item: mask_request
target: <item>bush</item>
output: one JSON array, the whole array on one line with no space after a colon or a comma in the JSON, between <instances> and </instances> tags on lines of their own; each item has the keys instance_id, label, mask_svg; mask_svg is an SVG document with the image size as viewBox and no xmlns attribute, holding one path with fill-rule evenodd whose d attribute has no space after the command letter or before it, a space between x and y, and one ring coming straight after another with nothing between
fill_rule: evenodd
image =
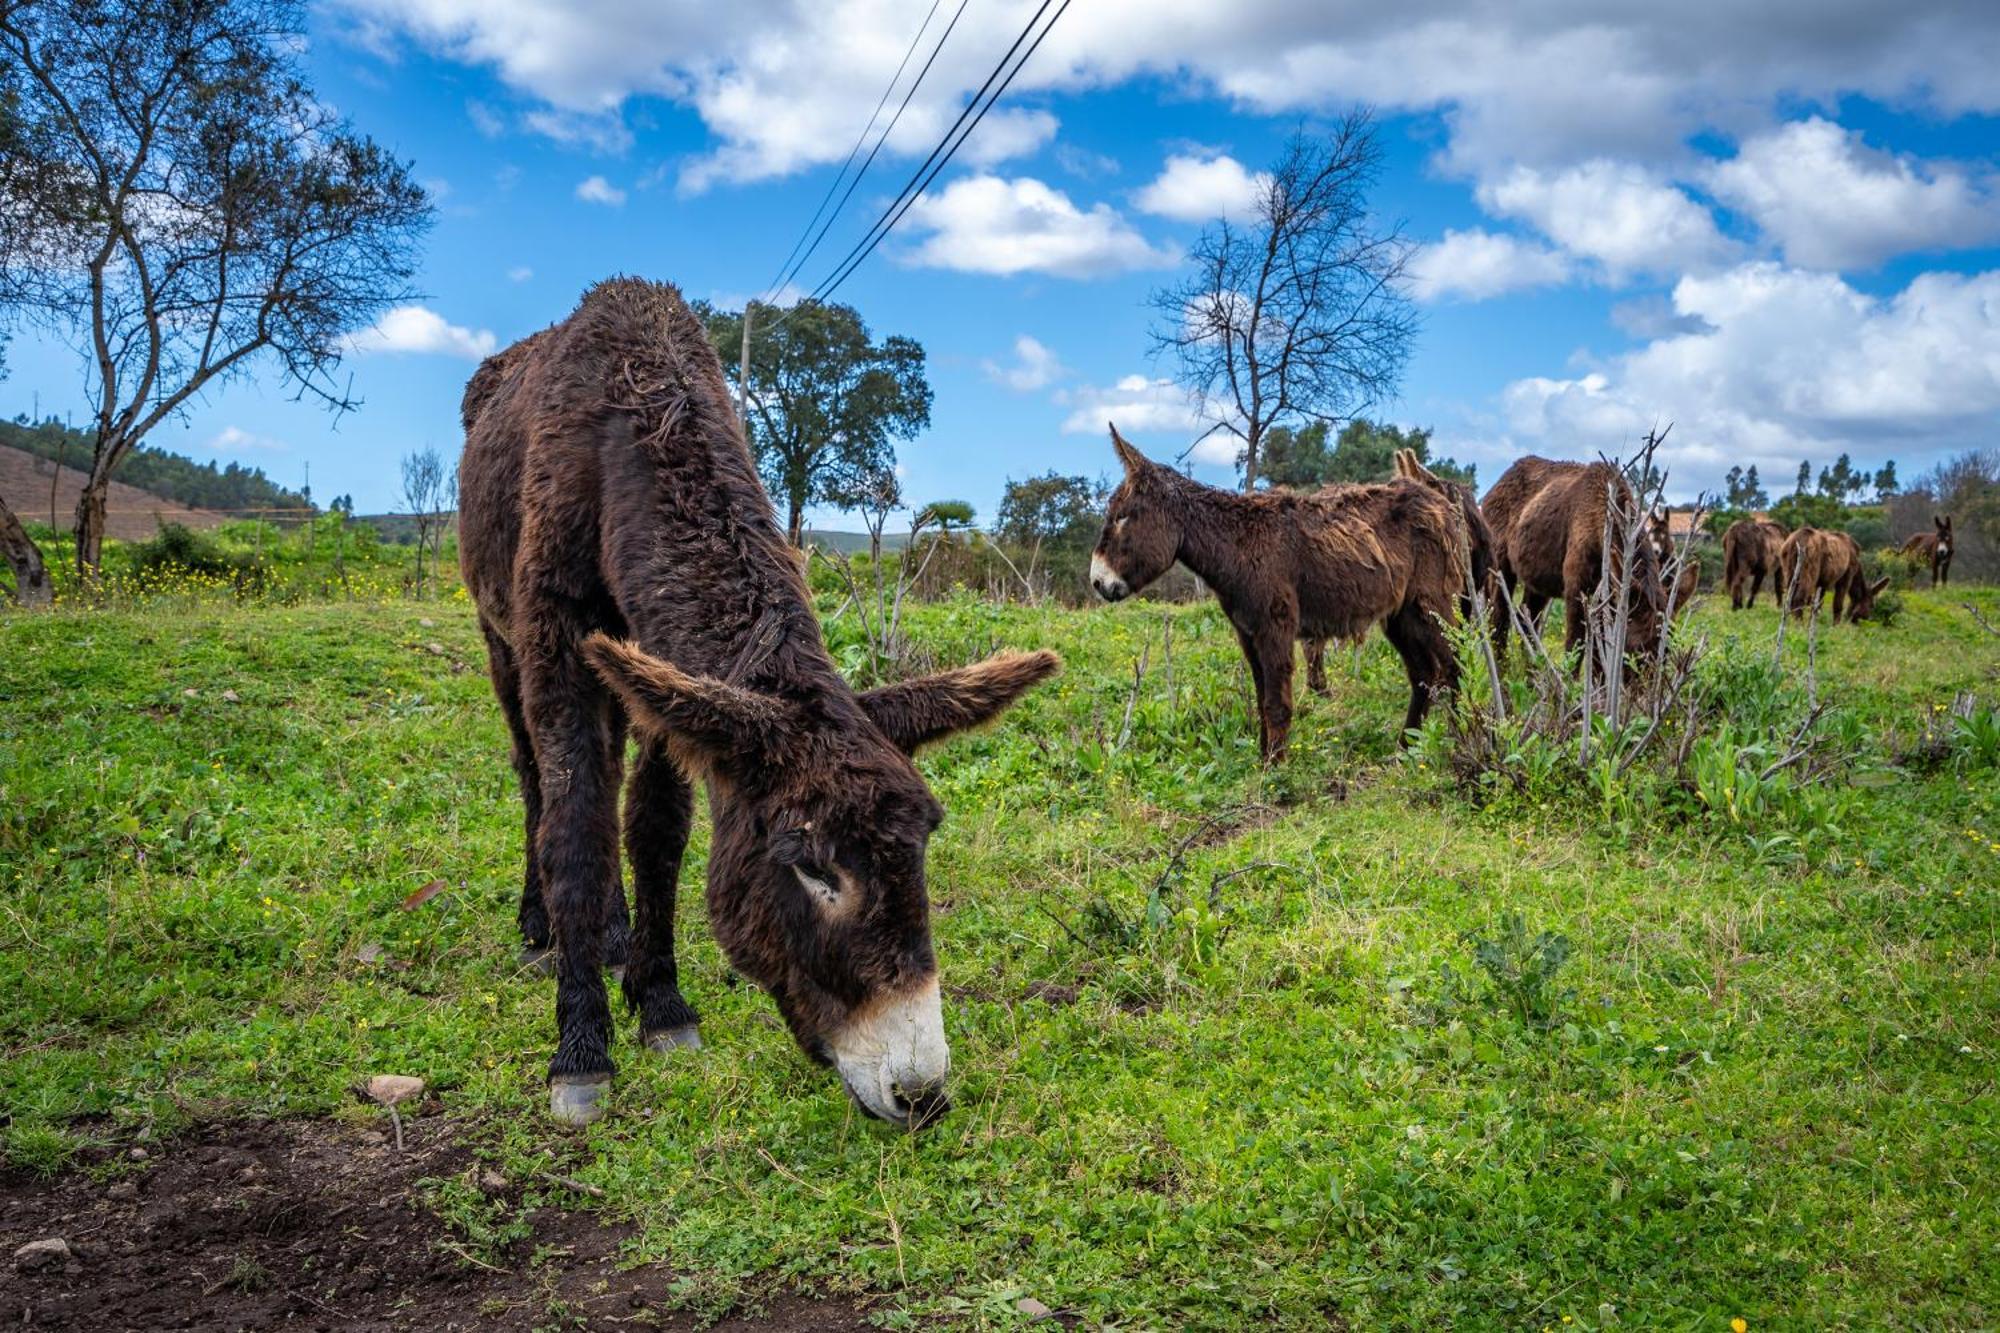
<instances>
[{"instance_id":1,"label":"bush","mask_svg":"<svg viewBox=\"0 0 2000 1333\"><path fill-rule=\"evenodd\" d=\"M143 581L160 582L190 578L228 581L239 593L259 591L269 580L268 564L252 553L229 553L212 537L177 523L164 523L155 537L132 547L133 570Z\"/></svg>"}]
</instances>

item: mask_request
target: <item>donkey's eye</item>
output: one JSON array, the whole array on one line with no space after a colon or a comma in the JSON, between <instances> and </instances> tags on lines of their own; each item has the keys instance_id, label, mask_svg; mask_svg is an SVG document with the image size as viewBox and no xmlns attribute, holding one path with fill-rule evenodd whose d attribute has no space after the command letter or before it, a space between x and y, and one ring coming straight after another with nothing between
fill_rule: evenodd
<instances>
[{"instance_id":1,"label":"donkey's eye","mask_svg":"<svg viewBox=\"0 0 2000 1333\"><path fill-rule=\"evenodd\" d=\"M839 891L831 881L831 874L823 878L820 874L802 867L794 867L794 873L811 898L823 907L833 907L839 903Z\"/></svg>"},{"instance_id":2,"label":"donkey's eye","mask_svg":"<svg viewBox=\"0 0 2000 1333\"><path fill-rule=\"evenodd\" d=\"M1114 520L1112 526L1114 532L1121 532L1126 526L1129 520L1126 516L1121 516Z\"/></svg>"}]
</instances>

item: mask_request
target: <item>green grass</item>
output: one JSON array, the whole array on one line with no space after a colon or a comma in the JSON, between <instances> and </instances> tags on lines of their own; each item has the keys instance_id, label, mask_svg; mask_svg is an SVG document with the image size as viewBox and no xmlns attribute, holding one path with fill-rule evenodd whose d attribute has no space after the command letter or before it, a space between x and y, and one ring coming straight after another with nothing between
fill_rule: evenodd
<instances>
[{"instance_id":1,"label":"green grass","mask_svg":"<svg viewBox=\"0 0 2000 1333\"><path fill-rule=\"evenodd\" d=\"M544 1123L542 1076L553 1035L551 985L514 965L519 811L475 627L463 604L148 609L0 617L0 1103L9 1159L51 1169L82 1143L214 1117L364 1113L349 1088L371 1072L421 1073L504 1173L523 1181L548 1164L607 1191L597 1208L637 1224L633 1253L686 1271L688 1302L713 1309L772 1280L891 1292L889 1314L1009 1327L1019 1295L1119 1327L1597 1327L1974 1327L2000 1321L2000 774L1967 751L1896 764L1927 718L1964 689L1994 705L2000 646L1958 603L2000 623L2000 595L1907 593L1896 625L1825 633L1818 682L1859 750L1799 815L1733 824L1673 790L1641 793L1629 818L1605 825L1594 793L1533 790L1476 806L1394 749L1402 674L1382 642L1331 663L1336 699L1305 698L1288 768L1258 769L1233 636L1212 607L1025 610L964 601L917 608L917 636L944 663L1007 646L1056 646L1069 669L994 728L937 750L923 765L950 813L930 857L958 1106L937 1130L905 1137L863 1120L791 1044L767 999L729 979L695 894L682 908L683 987L703 1014L707 1050L651 1060L621 1025L616 1115L580 1137ZM1572 948L1528 1004L1499 993L1475 956L1511 912ZM513 1216L446 1184L435 1202L475 1248L520 1233ZM1698 610L1697 627L1768 655L1774 617ZM1134 660L1150 643L1150 667L1119 749ZM434 877L448 890L411 912L401 901ZM1172 697L1162 664L1162 619L1172 621ZM846 625L833 624L835 651L859 660ZM706 837L698 833L687 876L701 882Z\"/></svg>"}]
</instances>

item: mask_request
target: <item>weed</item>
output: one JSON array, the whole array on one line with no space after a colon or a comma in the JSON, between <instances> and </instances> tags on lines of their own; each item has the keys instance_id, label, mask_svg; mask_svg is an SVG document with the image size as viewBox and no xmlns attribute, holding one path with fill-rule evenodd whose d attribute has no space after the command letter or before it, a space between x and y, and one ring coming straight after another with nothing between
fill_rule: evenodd
<instances>
[{"instance_id":1,"label":"weed","mask_svg":"<svg viewBox=\"0 0 2000 1333\"><path fill-rule=\"evenodd\" d=\"M1530 1029L1545 1030L1557 1024L1562 1003L1575 993L1556 990L1554 982L1571 955L1571 944L1567 936L1544 930L1530 938L1523 917L1515 911L1501 915L1495 934L1468 934L1465 938L1473 947L1474 960L1491 982L1491 999Z\"/></svg>"}]
</instances>

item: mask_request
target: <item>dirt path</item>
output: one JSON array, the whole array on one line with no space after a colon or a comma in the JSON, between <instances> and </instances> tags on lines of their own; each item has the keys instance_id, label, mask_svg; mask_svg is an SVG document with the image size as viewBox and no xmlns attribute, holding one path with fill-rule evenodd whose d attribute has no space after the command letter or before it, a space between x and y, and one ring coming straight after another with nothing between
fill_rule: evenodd
<instances>
[{"instance_id":1,"label":"dirt path","mask_svg":"<svg viewBox=\"0 0 2000 1333\"><path fill-rule=\"evenodd\" d=\"M292 1329L363 1330L702 1328L707 1321L671 1306L672 1273L654 1266L621 1271L619 1251L625 1230L600 1225L592 1215L543 1206L528 1217L532 1233L483 1263L466 1258L444 1225L421 1201L415 1181L480 1172L468 1151L453 1142L446 1121L409 1121L403 1153L367 1129L326 1122L219 1124L124 1159L115 1175L81 1170L52 1178L0 1173L0 1325L48 1329ZM763 1333L869 1329L861 1306L786 1295L712 1325L716 1329ZM520 1187L487 1173L484 1188L518 1200ZM21 1247L54 1238L68 1250L17 1256Z\"/></svg>"}]
</instances>

